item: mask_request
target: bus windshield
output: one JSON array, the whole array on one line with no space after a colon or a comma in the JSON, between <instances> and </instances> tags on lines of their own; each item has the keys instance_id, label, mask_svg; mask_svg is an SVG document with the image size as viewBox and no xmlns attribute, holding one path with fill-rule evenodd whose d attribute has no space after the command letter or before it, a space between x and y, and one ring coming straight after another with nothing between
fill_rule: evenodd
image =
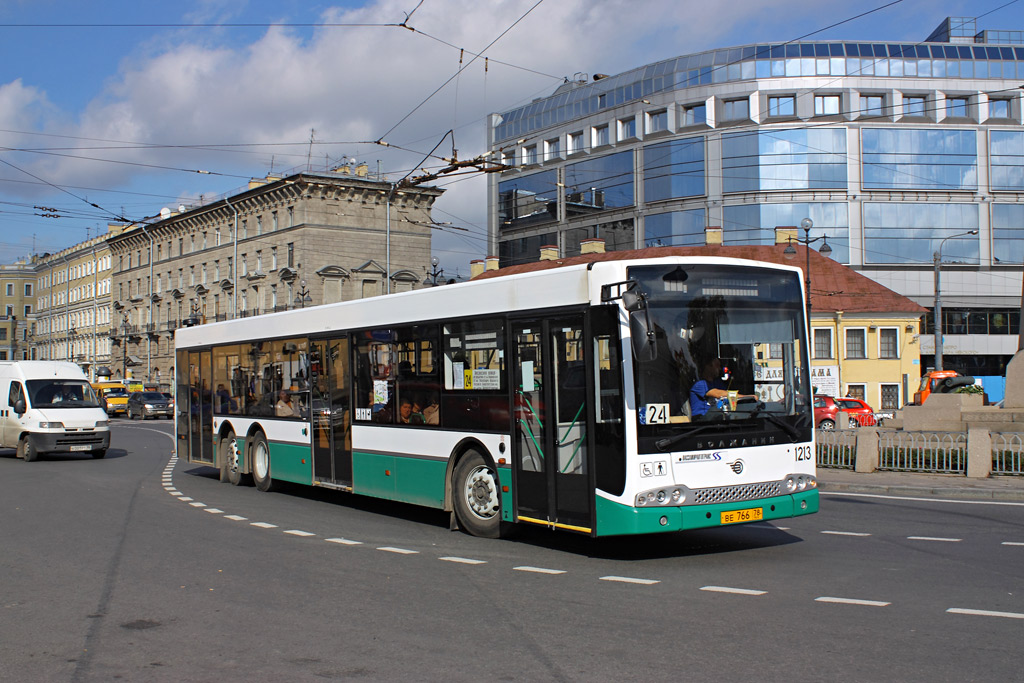
<instances>
[{"instance_id":1,"label":"bus windshield","mask_svg":"<svg viewBox=\"0 0 1024 683\"><path fill-rule=\"evenodd\" d=\"M32 406L36 408L92 408L99 407L99 402L90 384L80 380L69 380L48 379L44 380L27 380L28 395Z\"/></svg>"},{"instance_id":2,"label":"bus windshield","mask_svg":"<svg viewBox=\"0 0 1024 683\"><path fill-rule=\"evenodd\" d=\"M652 347L636 363L637 418L640 438L651 440L641 451L665 450L668 445L684 444L688 433L705 435L746 429L765 432L780 431L789 442L811 426L809 377L805 369L803 302L797 274L755 268L706 265L692 266L645 266L629 268L628 275L646 297L647 308L632 312L634 335L642 329Z\"/></svg>"}]
</instances>

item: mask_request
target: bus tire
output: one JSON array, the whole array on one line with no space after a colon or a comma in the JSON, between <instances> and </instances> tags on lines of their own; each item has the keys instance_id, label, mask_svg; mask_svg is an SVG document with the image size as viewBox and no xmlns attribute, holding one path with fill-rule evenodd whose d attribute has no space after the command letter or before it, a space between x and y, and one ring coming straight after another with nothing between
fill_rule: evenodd
<instances>
[{"instance_id":1,"label":"bus tire","mask_svg":"<svg viewBox=\"0 0 1024 683\"><path fill-rule=\"evenodd\" d=\"M251 453L252 473L255 485L258 490L265 492L277 490L277 483L273 480L271 471L269 446L265 436L262 432L257 432L252 439Z\"/></svg>"},{"instance_id":2,"label":"bus tire","mask_svg":"<svg viewBox=\"0 0 1024 683\"><path fill-rule=\"evenodd\" d=\"M27 462L37 461L39 453L31 437L26 435L20 440L18 449L23 460Z\"/></svg>"},{"instance_id":3,"label":"bus tire","mask_svg":"<svg viewBox=\"0 0 1024 683\"><path fill-rule=\"evenodd\" d=\"M228 432L221 438L221 481L225 481L230 483L235 486L241 485L243 481L242 470L243 466L241 453L237 451L236 435L232 432Z\"/></svg>"},{"instance_id":4,"label":"bus tire","mask_svg":"<svg viewBox=\"0 0 1024 683\"><path fill-rule=\"evenodd\" d=\"M461 528L473 536L488 538L499 538L502 530L500 508L500 497L496 473L479 452L470 449L459 462L453 474L453 492L455 513Z\"/></svg>"}]
</instances>

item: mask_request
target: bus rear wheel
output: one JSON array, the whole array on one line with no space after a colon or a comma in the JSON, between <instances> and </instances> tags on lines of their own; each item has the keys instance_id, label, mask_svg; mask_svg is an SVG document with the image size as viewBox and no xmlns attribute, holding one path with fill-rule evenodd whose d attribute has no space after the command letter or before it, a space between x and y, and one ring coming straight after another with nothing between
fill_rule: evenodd
<instances>
[{"instance_id":1,"label":"bus rear wheel","mask_svg":"<svg viewBox=\"0 0 1024 683\"><path fill-rule=\"evenodd\" d=\"M471 535L488 538L498 538L501 534L500 501L497 477L494 468L487 463L481 454L475 451L469 451L460 461L454 470L453 485L454 507L460 526Z\"/></svg>"},{"instance_id":2,"label":"bus rear wheel","mask_svg":"<svg viewBox=\"0 0 1024 683\"><path fill-rule=\"evenodd\" d=\"M269 446L263 433L257 433L252 439L252 472L255 485L258 490L268 492L276 490L277 486L271 475Z\"/></svg>"}]
</instances>

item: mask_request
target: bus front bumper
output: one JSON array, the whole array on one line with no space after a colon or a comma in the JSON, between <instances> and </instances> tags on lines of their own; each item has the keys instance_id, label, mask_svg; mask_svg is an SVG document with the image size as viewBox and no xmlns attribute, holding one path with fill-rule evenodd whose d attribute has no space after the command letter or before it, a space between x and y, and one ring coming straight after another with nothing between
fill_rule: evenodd
<instances>
[{"instance_id":1,"label":"bus front bumper","mask_svg":"<svg viewBox=\"0 0 1024 683\"><path fill-rule=\"evenodd\" d=\"M721 504L638 508L620 504L606 499L600 496L596 498L597 536L669 532L712 527L730 526L747 522L761 522L798 516L817 512L819 508L819 491L814 490L768 498ZM731 516L722 513L738 513Z\"/></svg>"}]
</instances>

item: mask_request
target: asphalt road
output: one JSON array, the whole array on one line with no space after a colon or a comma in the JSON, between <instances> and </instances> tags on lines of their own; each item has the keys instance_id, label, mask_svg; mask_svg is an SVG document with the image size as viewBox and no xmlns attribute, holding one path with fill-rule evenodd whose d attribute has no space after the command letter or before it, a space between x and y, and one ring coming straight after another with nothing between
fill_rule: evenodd
<instances>
[{"instance_id":1,"label":"asphalt road","mask_svg":"<svg viewBox=\"0 0 1024 683\"><path fill-rule=\"evenodd\" d=\"M624 680L911 681L1020 680L1024 606L1024 504L922 502L848 495L824 495L820 514L779 523L653 537L593 540L528 528L514 540L481 540L448 530L448 517L438 512L302 487L270 494L219 483L213 470L171 460L170 422L118 422L107 459L71 456L26 463L0 450L0 681L438 680L453 681L620 681Z\"/></svg>"}]
</instances>

